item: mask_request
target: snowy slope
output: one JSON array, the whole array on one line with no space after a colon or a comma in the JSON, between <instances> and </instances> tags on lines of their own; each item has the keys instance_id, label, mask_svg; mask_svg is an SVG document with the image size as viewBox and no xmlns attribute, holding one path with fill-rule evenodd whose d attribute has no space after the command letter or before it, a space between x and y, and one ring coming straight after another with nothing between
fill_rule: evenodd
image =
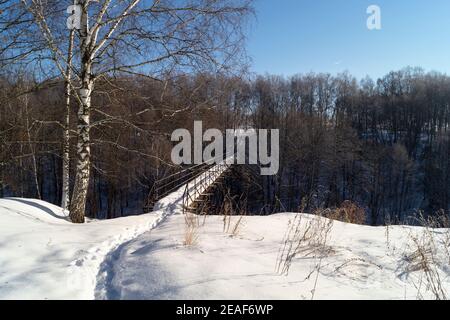
<instances>
[{"instance_id":1,"label":"snowy slope","mask_svg":"<svg viewBox=\"0 0 450 320\"><path fill-rule=\"evenodd\" d=\"M223 220L219 217L209 217L199 232L197 245L190 247L183 246L185 223L183 216L171 216L151 233L146 233L122 247L109 257L103 267L110 275L97 290L96 298L103 299L312 299L312 290L316 287L314 299L401 299L434 298L431 292L427 292L425 277L422 272L411 270L414 262L408 263L407 255L415 250L409 241L410 237L420 235L424 230L420 228L401 227L377 228L334 222L328 242L329 253L316 255L307 250L295 257L287 277L275 273L276 261L286 228L296 214L280 214L267 217L244 217L244 226L236 237L223 232ZM437 247L442 245L440 255L442 264L437 268L446 292L450 292L449 267L449 257L440 241L448 240L448 230L435 230ZM315 218L308 215L302 215L303 225ZM320 270L317 277L316 269L320 263Z\"/></svg>"},{"instance_id":2,"label":"snowy slope","mask_svg":"<svg viewBox=\"0 0 450 320\"><path fill-rule=\"evenodd\" d=\"M223 220L219 217L208 217L204 225L198 229L198 242L190 247L184 246L185 220L182 215L171 215L182 212L179 207L183 192L182 188L157 204L158 211L142 216L122 218L106 221L90 221L84 225L70 224L62 209L41 201L26 199L0 199L0 299L261 299L310 299L315 288L314 299L399 299L434 298L429 286L437 276L447 295L450 290L450 256L448 252L450 241L450 230L428 230L421 228L403 227L375 228L334 222L326 244L327 252L316 254L308 248L293 258L288 276L276 274L275 267L286 230L296 214L285 213L267 217L244 217L239 233L234 236L223 232ZM425 249L425 255L434 257L435 265L431 265L431 283L418 266L413 237L420 238L422 234L432 234L434 246ZM299 215L304 228L311 221L329 221L307 215ZM239 217L234 217L231 223L232 227Z\"/></svg>"},{"instance_id":3,"label":"snowy slope","mask_svg":"<svg viewBox=\"0 0 450 320\"><path fill-rule=\"evenodd\" d=\"M66 213L60 208L42 201L16 198L0 199L0 299L93 299L98 280L108 275L100 273L100 266L107 255L129 241L159 225L166 216L181 211L183 196L186 186L181 186L178 190L156 203L154 212L149 214L103 221L90 221L86 224L76 225L70 223ZM208 173L204 173L187 185L188 189L195 189L197 183L205 187L214 181ZM218 176L227 168L220 166L215 166L210 169Z\"/></svg>"},{"instance_id":4,"label":"snowy slope","mask_svg":"<svg viewBox=\"0 0 450 320\"><path fill-rule=\"evenodd\" d=\"M107 255L123 244L156 227L163 221L165 217L181 210L182 200L186 187L185 185L155 204L155 211L151 214L100 221L94 220L82 225L70 224L66 213L60 208L42 201L18 198L0 199L0 299L93 299L98 278L106 276L99 273L101 264ZM205 172L194 181L204 186L213 182ZM212 171L221 173L222 168L211 167ZM194 189L195 183L189 183L187 188Z\"/></svg>"},{"instance_id":5,"label":"snowy slope","mask_svg":"<svg viewBox=\"0 0 450 320\"><path fill-rule=\"evenodd\" d=\"M0 199L0 299L92 299L99 267L105 256L108 252L124 242L134 238L138 235L149 230L162 220L166 212L164 209L154 213L137 217L122 218L106 221L91 221L83 225L75 225L70 223L62 209L42 201L26 199Z\"/></svg>"}]
</instances>

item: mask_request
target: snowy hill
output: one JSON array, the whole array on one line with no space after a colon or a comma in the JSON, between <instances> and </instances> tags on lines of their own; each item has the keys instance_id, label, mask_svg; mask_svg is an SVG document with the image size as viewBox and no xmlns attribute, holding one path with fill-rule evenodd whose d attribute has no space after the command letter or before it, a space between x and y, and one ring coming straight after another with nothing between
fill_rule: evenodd
<instances>
[{"instance_id":1,"label":"snowy hill","mask_svg":"<svg viewBox=\"0 0 450 320\"><path fill-rule=\"evenodd\" d=\"M0 199L0 299L7 299L190 299L398 299L437 298L433 292L441 290L442 295L450 292L450 231L445 229L436 230L408 227L369 227L346 224L312 216L287 213L266 217L242 217L232 217L228 229L221 217L197 218L193 245L185 245L187 232L185 217L175 214L162 221L167 213L177 213L177 209L161 210L152 214L105 221L90 221L84 225L73 225L68 222L65 213L59 208L41 201L24 199ZM281 267L289 265L289 273L282 275L276 271L277 265ZM292 241L294 250L288 250ZM172 203L177 199L173 198L166 201ZM286 230L292 231L286 238Z\"/></svg>"},{"instance_id":2,"label":"snowy hill","mask_svg":"<svg viewBox=\"0 0 450 320\"><path fill-rule=\"evenodd\" d=\"M70 223L62 209L53 205L37 200L12 198L0 200L0 299L92 299L99 266L106 254L111 250L122 243L135 237L141 233L150 229L161 220L162 213L158 211L154 214L104 221L90 221L84 225L75 225Z\"/></svg>"},{"instance_id":3,"label":"snowy hill","mask_svg":"<svg viewBox=\"0 0 450 320\"><path fill-rule=\"evenodd\" d=\"M408 261L417 249L407 240L422 234L422 228L390 227L388 240L385 227L377 228L334 222L325 246L306 241L304 246L300 246L297 256L293 258L288 275L281 275L275 272L277 261L289 221L293 221L295 214L286 213L265 217L244 217L238 234L234 236L223 232L223 219L219 217L208 217L204 227L199 227L197 243L189 248L183 245L185 234L185 219L180 216L172 216L152 233L147 233L123 247L110 258L105 267L112 276L97 293L97 298L124 299L311 299L314 287L314 299L400 299L435 298L430 289L426 287L428 276L416 268L416 261ZM439 253L442 264L437 268L442 283L447 293L450 288L448 261L448 251ZM326 219L300 214L304 231L310 226L324 227L329 224ZM448 230L436 231L436 246L442 246L438 241L448 241ZM240 217L235 217L231 224L235 223Z\"/></svg>"}]
</instances>

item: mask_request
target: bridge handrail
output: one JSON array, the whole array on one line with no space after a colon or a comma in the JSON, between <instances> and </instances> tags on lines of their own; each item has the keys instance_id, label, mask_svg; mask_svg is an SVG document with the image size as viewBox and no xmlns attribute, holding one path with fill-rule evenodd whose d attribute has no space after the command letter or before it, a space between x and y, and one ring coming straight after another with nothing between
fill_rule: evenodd
<instances>
[{"instance_id":1,"label":"bridge handrail","mask_svg":"<svg viewBox=\"0 0 450 320\"><path fill-rule=\"evenodd\" d=\"M161 179L157 180L151 189L147 201L146 208L151 207L153 203L162 198L175 191L186 183L187 187L193 180L196 181L196 179L205 173L209 172L215 166L218 166L213 164L217 161L214 157L202 163L197 165L196 165L170 175ZM229 159L235 155L234 151L225 155L225 162Z\"/></svg>"},{"instance_id":2,"label":"bridge handrail","mask_svg":"<svg viewBox=\"0 0 450 320\"><path fill-rule=\"evenodd\" d=\"M187 183L183 196L182 206L183 208L183 214L192 202L193 203L198 197L203 192L219 177L228 169L231 165L227 163L228 158L220 164L214 166L207 171L201 174L194 179ZM200 181L196 180L204 174L205 176ZM190 184L193 183L193 186Z\"/></svg>"}]
</instances>

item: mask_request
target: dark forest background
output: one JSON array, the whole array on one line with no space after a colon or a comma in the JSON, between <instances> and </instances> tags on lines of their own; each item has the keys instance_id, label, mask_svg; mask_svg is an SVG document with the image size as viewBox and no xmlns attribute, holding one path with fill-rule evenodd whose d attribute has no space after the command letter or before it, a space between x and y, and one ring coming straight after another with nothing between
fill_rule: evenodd
<instances>
[{"instance_id":1,"label":"dark forest background","mask_svg":"<svg viewBox=\"0 0 450 320\"><path fill-rule=\"evenodd\" d=\"M240 202L245 214L269 214L277 212L305 210L311 212L320 207L331 208L338 207L347 200L365 209L367 224L401 223L412 222L421 210L424 215L450 215L450 77L436 72L426 73L419 68L406 68L376 80L366 78L360 81L346 73L335 76L327 74L305 74L288 78L269 75L248 78L202 74L158 81L133 77L110 78L98 83L93 101L92 144L93 161L87 210L89 216L99 218L109 218L143 213L149 192L156 181L178 170L170 161L172 130L179 128L192 128L194 120L202 120L205 128L225 129L246 126L257 128L280 129L280 170L278 176L264 177L254 174L250 168L236 168L234 173L243 179L228 179L227 192ZM64 99L64 85L59 81L41 83L26 73L7 71L0 76L0 196L40 198L55 204L61 204L62 136L65 110L61 103ZM73 118L77 106L73 105Z\"/></svg>"}]
</instances>

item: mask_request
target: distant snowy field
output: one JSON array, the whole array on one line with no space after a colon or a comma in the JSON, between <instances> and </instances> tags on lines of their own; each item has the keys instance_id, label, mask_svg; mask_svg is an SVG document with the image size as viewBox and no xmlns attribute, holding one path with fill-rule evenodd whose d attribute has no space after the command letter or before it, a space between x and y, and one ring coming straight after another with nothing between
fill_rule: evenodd
<instances>
[{"instance_id":1,"label":"distant snowy field","mask_svg":"<svg viewBox=\"0 0 450 320\"><path fill-rule=\"evenodd\" d=\"M222 217L208 217L203 225L196 230L199 240L192 246L185 246L185 221L176 208L169 205L152 214L105 221L91 221L84 225L71 225L60 208L41 201L25 199L0 199L0 299L276 299L386 299L402 299L435 298L433 291L439 290L443 294L450 293L450 279L449 230L443 229L430 231L422 228L402 227L367 227L334 222L323 250L310 250L302 245L292 260L288 275L280 275L275 271L287 228L297 215L288 213L264 217L244 217L238 233L231 235L223 231ZM300 228L305 228L315 219L327 220L302 214ZM176 202L176 197L168 200L167 204ZM423 251L417 249L417 244L423 245ZM238 217L231 219L232 226ZM164 220L164 216L175 213ZM431 235L432 243L426 239Z\"/></svg>"}]
</instances>

